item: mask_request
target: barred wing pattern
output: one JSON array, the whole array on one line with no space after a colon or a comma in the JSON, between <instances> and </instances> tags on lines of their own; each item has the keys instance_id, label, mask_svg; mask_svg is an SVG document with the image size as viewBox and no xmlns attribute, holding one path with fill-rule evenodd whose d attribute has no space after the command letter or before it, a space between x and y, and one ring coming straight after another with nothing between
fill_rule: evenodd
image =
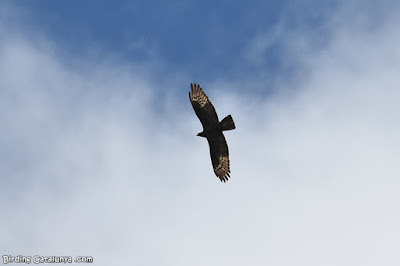
<instances>
[{"instance_id":1,"label":"barred wing pattern","mask_svg":"<svg viewBox=\"0 0 400 266\"><path fill-rule=\"evenodd\" d=\"M193 83L195 84L191 84L191 92L189 92L189 98L191 102L195 112L201 122L203 126L203 128L205 128L209 125L215 123L217 124L219 122L217 114L213 105L206 94L204 92L200 85Z\"/></svg>"},{"instance_id":2,"label":"barred wing pattern","mask_svg":"<svg viewBox=\"0 0 400 266\"><path fill-rule=\"evenodd\" d=\"M211 159L214 171L216 175L222 182L226 182L230 176L230 169L229 152L228 148L227 143L223 134L221 134L221 135L215 138L207 138L209 144L210 150Z\"/></svg>"},{"instance_id":3,"label":"barred wing pattern","mask_svg":"<svg viewBox=\"0 0 400 266\"><path fill-rule=\"evenodd\" d=\"M203 132L198 136L206 137L209 143L211 160L215 174L222 182L226 182L230 176L230 167L228 147L224 136L221 130L229 130L234 129L234 123L232 128L223 129L223 127L220 123L215 108L203 90L199 85L194 83L195 84L191 84L191 92L189 92L189 97L194 110L203 126ZM233 122L232 118L228 116Z\"/></svg>"}]
</instances>

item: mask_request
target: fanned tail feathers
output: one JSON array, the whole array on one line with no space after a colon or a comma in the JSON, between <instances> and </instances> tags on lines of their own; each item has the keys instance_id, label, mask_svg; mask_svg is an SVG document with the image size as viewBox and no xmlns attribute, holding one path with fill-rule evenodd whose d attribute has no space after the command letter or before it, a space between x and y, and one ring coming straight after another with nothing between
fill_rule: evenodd
<instances>
[{"instance_id":1,"label":"fanned tail feathers","mask_svg":"<svg viewBox=\"0 0 400 266\"><path fill-rule=\"evenodd\" d=\"M229 115L225 117L220 123L221 127L223 131L226 130L231 130L235 129L235 124L231 116L232 115Z\"/></svg>"}]
</instances>

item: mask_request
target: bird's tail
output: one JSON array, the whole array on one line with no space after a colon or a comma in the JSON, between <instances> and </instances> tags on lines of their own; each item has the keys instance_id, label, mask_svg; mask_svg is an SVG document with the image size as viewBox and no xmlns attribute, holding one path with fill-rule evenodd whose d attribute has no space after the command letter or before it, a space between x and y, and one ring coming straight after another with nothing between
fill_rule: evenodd
<instances>
[{"instance_id":1,"label":"bird's tail","mask_svg":"<svg viewBox=\"0 0 400 266\"><path fill-rule=\"evenodd\" d=\"M235 129L235 124L231 116L232 115L229 115L227 116L219 123L223 131L226 130L231 130Z\"/></svg>"}]
</instances>

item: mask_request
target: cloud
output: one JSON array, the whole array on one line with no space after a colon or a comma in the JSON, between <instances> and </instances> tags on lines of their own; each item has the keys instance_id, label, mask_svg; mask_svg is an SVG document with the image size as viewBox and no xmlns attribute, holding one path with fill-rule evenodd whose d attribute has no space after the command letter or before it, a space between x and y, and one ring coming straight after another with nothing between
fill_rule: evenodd
<instances>
[{"instance_id":1,"label":"cloud","mask_svg":"<svg viewBox=\"0 0 400 266\"><path fill-rule=\"evenodd\" d=\"M365 22L352 24L336 23L337 16L348 22L352 19L340 13L327 22L331 33L327 43L313 51L313 35L290 33L292 45L287 52L302 72L302 76L281 77L275 91L265 98L253 98L244 88L256 85L251 79L235 84L222 80L207 83L205 88L221 117L231 112L238 128L226 134L231 152L232 178L227 184L220 184L212 172L206 141L195 136L201 127L188 102L186 90L181 93L169 94L168 87L189 85L180 83L183 78L174 73L178 78L164 86L152 81L152 69L125 62L105 61L100 63L59 56L61 47L42 36L26 39L23 31L1 29L8 34L0 46L0 128L2 135L0 146L2 192L0 205L3 213L0 229L2 255L92 255L97 265L200 265L209 264L234 265L327 265L394 265L398 262L399 216L397 209L400 171L397 166L400 144L397 137L400 133L398 98L400 55L399 22L393 11L372 28ZM260 43L253 54L263 55ZM155 100L161 95L167 99L165 104ZM233 86L242 88L230 91Z\"/></svg>"}]
</instances>

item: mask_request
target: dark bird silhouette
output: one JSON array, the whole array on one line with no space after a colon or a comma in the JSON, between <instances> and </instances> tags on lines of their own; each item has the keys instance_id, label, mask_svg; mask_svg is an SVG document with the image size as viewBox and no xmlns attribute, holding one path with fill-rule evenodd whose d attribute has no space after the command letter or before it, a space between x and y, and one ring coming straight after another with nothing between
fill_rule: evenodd
<instances>
[{"instance_id":1,"label":"dark bird silhouette","mask_svg":"<svg viewBox=\"0 0 400 266\"><path fill-rule=\"evenodd\" d=\"M189 92L189 98L195 112L203 126L203 132L198 133L197 136L203 137L207 138L209 144L211 160L215 174L222 182L226 182L230 176L230 166L228 146L224 136L223 131L235 129L235 124L230 114L223 119L223 120L219 122L218 116L213 105L201 87L197 84L191 84L191 92Z\"/></svg>"}]
</instances>

